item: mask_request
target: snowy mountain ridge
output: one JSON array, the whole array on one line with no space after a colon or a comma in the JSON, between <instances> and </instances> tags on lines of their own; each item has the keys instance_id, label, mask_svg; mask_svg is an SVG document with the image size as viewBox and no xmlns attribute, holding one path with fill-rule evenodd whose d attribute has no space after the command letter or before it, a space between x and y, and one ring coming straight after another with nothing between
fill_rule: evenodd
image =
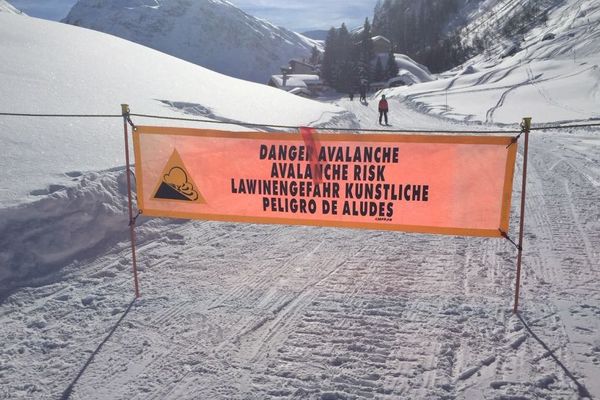
<instances>
[{"instance_id":1,"label":"snowy mountain ridge","mask_svg":"<svg viewBox=\"0 0 600 400\"><path fill-rule=\"evenodd\" d=\"M482 41L486 50L502 53L504 48L522 39L524 35L538 27L546 24L549 16L554 10L563 6L570 10L581 6L566 0L526 0L522 1L512 0L484 0L475 8L467 9L464 18L466 24L461 28L460 32L465 44L472 46L477 45L477 41ZM557 24L556 28L565 27Z\"/></svg>"},{"instance_id":2,"label":"snowy mountain ridge","mask_svg":"<svg viewBox=\"0 0 600 400\"><path fill-rule=\"evenodd\" d=\"M114 35L152 48L227 75L266 84L271 74L280 73L280 67L293 58L308 58L314 45L321 48L320 42L308 38L247 14L227 1L221 0L111 0L107 1L87 0L80 0L72 9L63 22L96 30Z\"/></svg>"}]
</instances>

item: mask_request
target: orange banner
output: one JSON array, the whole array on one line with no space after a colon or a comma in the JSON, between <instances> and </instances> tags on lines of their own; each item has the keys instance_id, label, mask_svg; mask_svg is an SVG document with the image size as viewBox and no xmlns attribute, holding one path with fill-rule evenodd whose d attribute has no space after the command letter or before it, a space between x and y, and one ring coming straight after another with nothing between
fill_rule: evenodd
<instances>
[{"instance_id":1,"label":"orange banner","mask_svg":"<svg viewBox=\"0 0 600 400\"><path fill-rule=\"evenodd\" d=\"M499 237L502 231L508 233L513 177L517 145L511 145L513 137L475 136L341 134L285 133L235 132L179 128L140 126L134 132L138 204L144 215L224 221L361 228L456 235Z\"/></svg>"}]
</instances>

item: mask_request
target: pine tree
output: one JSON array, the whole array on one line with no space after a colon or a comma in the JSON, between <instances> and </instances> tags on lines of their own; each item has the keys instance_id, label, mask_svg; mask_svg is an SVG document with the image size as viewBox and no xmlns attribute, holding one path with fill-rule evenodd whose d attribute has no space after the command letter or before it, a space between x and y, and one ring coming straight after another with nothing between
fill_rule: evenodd
<instances>
[{"instance_id":1,"label":"pine tree","mask_svg":"<svg viewBox=\"0 0 600 400\"><path fill-rule=\"evenodd\" d=\"M321 55L316 45L314 45L312 49L312 51L310 59L310 64L315 65L319 64L319 63L321 56Z\"/></svg>"},{"instance_id":2,"label":"pine tree","mask_svg":"<svg viewBox=\"0 0 600 400\"><path fill-rule=\"evenodd\" d=\"M323 58L321 69L321 73L323 80L333 86L334 82L335 54L335 50L337 39L337 33L336 29L332 27L329 31L326 39L325 46L325 52Z\"/></svg>"},{"instance_id":3,"label":"pine tree","mask_svg":"<svg viewBox=\"0 0 600 400\"><path fill-rule=\"evenodd\" d=\"M397 76L399 71L398 65L397 64L395 60L395 56L393 50L393 45L392 45L389 52L385 70L385 73L386 79L389 79Z\"/></svg>"},{"instance_id":4,"label":"pine tree","mask_svg":"<svg viewBox=\"0 0 600 400\"><path fill-rule=\"evenodd\" d=\"M364 73L367 77L371 75L371 61L375 56L373 43L372 38L371 26L367 17L363 26L363 29L360 35L359 63L361 68L364 70Z\"/></svg>"},{"instance_id":5,"label":"pine tree","mask_svg":"<svg viewBox=\"0 0 600 400\"><path fill-rule=\"evenodd\" d=\"M384 71L381 59L381 57L377 57L377 61L375 67L373 75L373 80L376 82L380 82L384 80L385 78Z\"/></svg>"}]
</instances>

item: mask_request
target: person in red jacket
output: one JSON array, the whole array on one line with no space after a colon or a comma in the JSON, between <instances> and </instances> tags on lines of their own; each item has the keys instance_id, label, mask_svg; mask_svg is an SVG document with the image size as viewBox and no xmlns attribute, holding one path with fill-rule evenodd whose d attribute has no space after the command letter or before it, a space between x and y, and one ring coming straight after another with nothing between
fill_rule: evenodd
<instances>
[{"instance_id":1,"label":"person in red jacket","mask_svg":"<svg viewBox=\"0 0 600 400\"><path fill-rule=\"evenodd\" d=\"M385 121L385 125L388 125L388 118L387 114L389 109L388 107L388 103L384 94L382 97L380 101L379 102L378 111L379 109L379 123L381 126L382 122L382 117L384 117Z\"/></svg>"}]
</instances>

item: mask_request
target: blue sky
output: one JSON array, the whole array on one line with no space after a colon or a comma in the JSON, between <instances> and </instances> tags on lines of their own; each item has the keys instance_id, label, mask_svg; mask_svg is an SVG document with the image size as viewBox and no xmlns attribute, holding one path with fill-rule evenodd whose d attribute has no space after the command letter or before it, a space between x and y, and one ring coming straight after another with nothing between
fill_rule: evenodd
<instances>
[{"instance_id":1,"label":"blue sky","mask_svg":"<svg viewBox=\"0 0 600 400\"><path fill-rule=\"evenodd\" d=\"M365 17L372 19L373 10L377 0L229 0L234 4L248 13L255 16L266 19L277 25L300 32L318 29L328 29L332 26L340 26L344 21L350 29L362 25ZM8 0L12 4L29 15L47 19L59 20L65 17L70 9L77 0Z\"/></svg>"}]
</instances>

